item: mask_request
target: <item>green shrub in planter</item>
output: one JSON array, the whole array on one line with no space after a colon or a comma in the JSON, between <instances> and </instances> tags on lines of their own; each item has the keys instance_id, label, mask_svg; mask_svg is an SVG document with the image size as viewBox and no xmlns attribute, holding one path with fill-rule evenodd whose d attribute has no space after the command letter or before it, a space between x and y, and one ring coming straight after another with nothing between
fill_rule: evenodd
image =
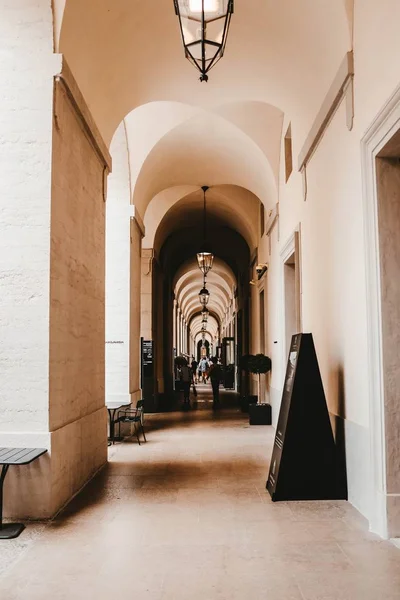
<instances>
[{"instance_id":1,"label":"green shrub in planter","mask_svg":"<svg viewBox=\"0 0 400 600\"><path fill-rule=\"evenodd\" d=\"M251 373L258 375L258 391L259 403L261 400L260 394L261 386L261 375L267 373L271 370L272 364L271 359L267 356L263 354L258 354L254 356L250 356L248 363L248 368Z\"/></svg>"}]
</instances>

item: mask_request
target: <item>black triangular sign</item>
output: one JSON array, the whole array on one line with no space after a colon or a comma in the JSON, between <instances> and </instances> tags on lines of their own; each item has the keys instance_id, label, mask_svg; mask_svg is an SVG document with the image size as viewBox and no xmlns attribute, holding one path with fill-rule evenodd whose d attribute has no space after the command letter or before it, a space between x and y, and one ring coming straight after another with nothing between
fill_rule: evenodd
<instances>
[{"instance_id":1,"label":"black triangular sign","mask_svg":"<svg viewBox=\"0 0 400 600\"><path fill-rule=\"evenodd\" d=\"M342 488L338 471L336 448L314 345L312 334L298 334L293 336L290 349L279 417L267 484L267 488L273 501L286 500L324 500L345 498L345 493Z\"/></svg>"}]
</instances>

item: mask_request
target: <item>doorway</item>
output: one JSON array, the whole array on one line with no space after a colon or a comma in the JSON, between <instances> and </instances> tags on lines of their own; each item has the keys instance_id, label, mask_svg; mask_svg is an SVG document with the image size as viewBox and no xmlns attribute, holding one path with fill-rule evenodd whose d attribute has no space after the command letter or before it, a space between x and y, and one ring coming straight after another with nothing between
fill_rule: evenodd
<instances>
[{"instance_id":1,"label":"doorway","mask_svg":"<svg viewBox=\"0 0 400 600\"><path fill-rule=\"evenodd\" d=\"M365 242L367 290L368 332L368 375L369 383L371 476L370 529L385 538L400 537L400 474L398 466L400 462L400 415L398 408L400 380L400 291L398 282L400 277L400 86L379 114L362 140L362 152L364 187Z\"/></svg>"},{"instance_id":2,"label":"doorway","mask_svg":"<svg viewBox=\"0 0 400 600\"><path fill-rule=\"evenodd\" d=\"M300 232L296 231L290 239L282 253L283 265L283 293L284 315L284 351L285 361L288 356L292 337L295 334L300 333L302 329L301 318L301 279L300 256Z\"/></svg>"},{"instance_id":3,"label":"doorway","mask_svg":"<svg viewBox=\"0 0 400 600\"><path fill-rule=\"evenodd\" d=\"M400 129L379 153L376 159L376 174L378 209L379 258L380 270L382 337L383 389L385 410L384 429L386 452L386 492L388 499L389 537L400 537L400 517L391 514L390 504L395 504L395 497L400 503L400 476L399 472L400 456L400 415L398 409L400 382L400 222Z\"/></svg>"}]
</instances>

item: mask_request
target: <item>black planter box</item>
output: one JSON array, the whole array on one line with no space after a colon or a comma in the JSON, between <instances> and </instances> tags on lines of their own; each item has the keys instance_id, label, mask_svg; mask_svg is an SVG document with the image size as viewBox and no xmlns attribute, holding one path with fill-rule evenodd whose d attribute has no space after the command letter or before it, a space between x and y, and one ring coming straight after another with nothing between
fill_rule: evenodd
<instances>
[{"instance_id":1,"label":"black planter box","mask_svg":"<svg viewBox=\"0 0 400 600\"><path fill-rule=\"evenodd\" d=\"M249 421L250 425L272 425L272 410L270 404L262 403L264 404L249 404Z\"/></svg>"}]
</instances>

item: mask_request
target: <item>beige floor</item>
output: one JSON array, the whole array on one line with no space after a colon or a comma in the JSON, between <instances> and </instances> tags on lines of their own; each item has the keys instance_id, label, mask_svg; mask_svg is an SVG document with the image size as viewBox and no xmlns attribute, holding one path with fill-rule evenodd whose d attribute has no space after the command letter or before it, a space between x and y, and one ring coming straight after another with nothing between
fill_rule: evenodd
<instances>
[{"instance_id":1,"label":"beige floor","mask_svg":"<svg viewBox=\"0 0 400 600\"><path fill-rule=\"evenodd\" d=\"M274 431L268 427L249 427L246 418L235 408L213 414L201 400L197 411L148 417L148 443L140 447L132 440L110 448L110 464L68 508L64 515L45 527L31 525L16 544L20 545L17 559L9 560L0 580L0 600L79 600L84 599L215 600L400 600L400 550L367 533L365 523L351 506L344 502L308 503L272 503L264 488ZM12 552L10 542L1 542L0 557Z\"/></svg>"}]
</instances>

